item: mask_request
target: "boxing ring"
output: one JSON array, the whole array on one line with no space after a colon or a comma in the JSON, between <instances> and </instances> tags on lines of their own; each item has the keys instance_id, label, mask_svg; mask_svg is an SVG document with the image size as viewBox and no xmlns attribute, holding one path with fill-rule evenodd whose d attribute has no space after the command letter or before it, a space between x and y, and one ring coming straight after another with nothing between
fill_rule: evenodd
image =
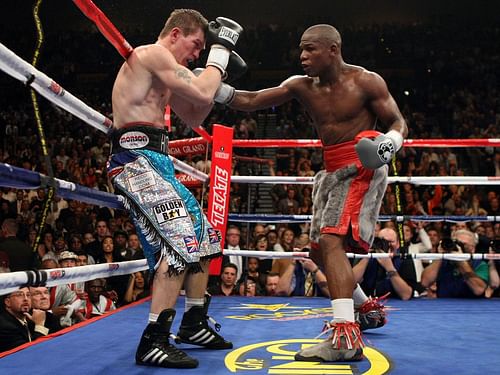
<instances>
[{"instance_id":1,"label":"boxing ring","mask_svg":"<svg viewBox=\"0 0 500 375\"><path fill-rule=\"evenodd\" d=\"M500 300L416 299L408 301L390 300L387 305L389 323L382 328L365 332L365 358L362 362L332 364L294 361L293 354L304 346L318 342L311 338L332 315L329 300L323 298L247 297L213 297L209 312L222 326L223 335L235 344L233 350L215 351L180 345L187 352L201 361L197 369L181 371L186 373L213 374L239 373L244 374L421 374L452 373L456 374L495 373L500 367L500 348L497 344L497 334L500 330L500 319L491 319L500 309ZM34 342L0 354L0 374L35 372L42 374L65 372L98 374L119 373L133 374L175 372L179 370L135 366L135 351L149 311L150 299L145 299L119 309L106 315L83 322ZM318 140L234 140L209 134L199 127L200 138L170 142L169 149L196 148L203 144L212 143L212 169L210 177L172 156L174 167L185 175L187 184L191 181L210 182L209 218L223 234L228 222L278 223L303 222L311 219L306 215L268 215L228 214L229 183L312 184L312 177L229 176L222 182L218 168L227 172L232 156L232 147L322 147ZM112 125L111 121L65 90L53 80L20 58L0 42L0 69L34 89L49 100L98 130L107 133ZM15 272L0 275L0 296L26 285L42 285L51 286L109 276L127 274L148 268L145 260L61 269ZM6 164L0 163L0 186L22 189L33 189L54 186L61 197L114 208L124 208L120 197ZM499 177L413 177L398 176L389 178L389 183L481 185L498 185ZM471 140L405 140L405 147L498 147L500 139L475 139ZM499 216L421 216L387 215L379 217L381 221L485 221L498 222ZM407 254L415 258L461 260L476 259L500 259L499 254ZM225 250L225 254L272 258L309 256L306 252L265 253L247 250L231 251ZM125 58L132 49L116 30L108 27L104 33ZM104 16L89 6L83 13L96 22ZM349 254L350 257L385 257L389 254L370 253L366 255ZM178 312L184 308L184 298L180 297L176 305ZM80 7L90 2L74 1ZM179 322L178 318L172 331L176 333ZM224 131L222 126L215 126L214 131Z\"/></svg>"},{"instance_id":2,"label":"boxing ring","mask_svg":"<svg viewBox=\"0 0 500 375\"><path fill-rule=\"evenodd\" d=\"M497 344L500 320L494 319L500 308L500 300L391 300L387 302L389 323L380 329L364 332L364 339L367 345L363 362L335 363L295 362L292 355L303 346L316 342L311 337L322 328L324 319L329 319L329 300L320 298L240 297L213 297L209 312L221 325L223 335L234 343L234 349L225 351L208 350L187 345L178 346L200 361L199 368L179 370L136 366L134 360L135 351L149 311L149 301L143 301L83 324L78 324L56 337L42 340L0 359L1 374L22 374L34 371L39 374L71 373L78 374L162 374L169 373L208 374L364 374L368 375L391 374L429 374L450 373L461 375L497 373L500 366L500 348ZM182 311L184 301L182 296L177 303L177 310ZM173 331L177 333L178 321L174 324Z\"/></svg>"}]
</instances>

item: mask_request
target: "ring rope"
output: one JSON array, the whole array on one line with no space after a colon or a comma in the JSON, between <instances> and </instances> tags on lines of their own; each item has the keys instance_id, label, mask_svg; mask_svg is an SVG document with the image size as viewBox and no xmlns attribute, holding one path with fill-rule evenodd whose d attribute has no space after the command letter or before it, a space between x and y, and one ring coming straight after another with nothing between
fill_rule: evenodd
<instances>
[{"instance_id":1,"label":"ring rope","mask_svg":"<svg viewBox=\"0 0 500 375\"><path fill-rule=\"evenodd\" d=\"M103 12L90 0L72 0L75 4L89 19L93 21L103 36L111 43L124 59L127 59L133 51L132 47Z\"/></svg>"},{"instance_id":2,"label":"ring rope","mask_svg":"<svg viewBox=\"0 0 500 375\"><path fill-rule=\"evenodd\" d=\"M391 176L387 178L389 183L394 183L396 182L420 185L496 185L500 182L500 177L496 176L411 176L401 176L397 177ZM258 183L281 184L288 184L292 183L297 184L313 184L315 178L313 177L287 176L232 176L230 181L237 183Z\"/></svg>"},{"instance_id":3,"label":"ring rope","mask_svg":"<svg viewBox=\"0 0 500 375\"><path fill-rule=\"evenodd\" d=\"M123 209L122 201L121 197L110 193L93 189L70 182L55 178L58 193L62 198L69 199L76 199L90 204L101 205L106 205L111 208L116 208ZM0 186L22 189L36 189L43 185L43 175L37 172L28 170L0 162ZM279 223L280 222L302 222L311 220L311 215L275 215L267 214L263 215L247 214L229 214L228 219L234 221ZM500 216L427 216L423 215L419 216L411 216L403 215L403 220L424 221L448 221L452 222L467 221L487 221L489 222L500 221ZM193 172L193 178L208 179L207 175L197 170L183 162L172 157L171 159L178 169L188 173ZM380 215L379 221L387 221L397 219L396 215ZM233 181L238 176L231 176Z\"/></svg>"},{"instance_id":4,"label":"ring rope","mask_svg":"<svg viewBox=\"0 0 500 375\"><path fill-rule=\"evenodd\" d=\"M500 147L500 138L486 138L484 139L405 139L403 143L406 147L481 147ZM254 139L250 140L246 139L239 139L237 140L233 140L233 146L243 148L276 148L283 147L287 148L298 147L304 147L308 148L323 147L321 141L316 139Z\"/></svg>"},{"instance_id":5,"label":"ring rope","mask_svg":"<svg viewBox=\"0 0 500 375\"><path fill-rule=\"evenodd\" d=\"M82 266L66 268L58 268L46 270L40 270L20 271L0 274L0 295L7 294L18 289L23 286L45 286L49 287L59 285L78 282L83 282L99 278L106 278L112 276L129 274L148 269L147 261L144 258L139 260Z\"/></svg>"},{"instance_id":6,"label":"ring rope","mask_svg":"<svg viewBox=\"0 0 500 375\"><path fill-rule=\"evenodd\" d=\"M207 174L202 172L186 163L170 155L169 156L169 157L173 164L176 169L187 174L192 177L203 182L207 182L209 178Z\"/></svg>"},{"instance_id":7,"label":"ring rope","mask_svg":"<svg viewBox=\"0 0 500 375\"><path fill-rule=\"evenodd\" d=\"M500 216L462 216L414 215L380 215L377 220L382 222L393 221L415 221L438 222L442 221L455 223L458 222L468 222L472 221L481 222L495 222L500 221ZM310 222L312 218L312 215L285 215L263 214L233 214L228 214L228 220L234 222L269 223L293 223Z\"/></svg>"},{"instance_id":8,"label":"ring rope","mask_svg":"<svg viewBox=\"0 0 500 375\"><path fill-rule=\"evenodd\" d=\"M121 196L78 185L74 183L54 178L57 189L57 194L63 198L68 199L73 199L95 205L105 205L111 208L124 209ZM36 189L42 186L45 176L37 172L28 170L0 162L0 186L21 189Z\"/></svg>"},{"instance_id":9,"label":"ring rope","mask_svg":"<svg viewBox=\"0 0 500 375\"><path fill-rule=\"evenodd\" d=\"M0 42L0 68L9 75L34 89L41 95L47 99L88 124L107 134L112 124L111 120L93 109L76 97L62 88L59 84L45 74L41 72L18 56Z\"/></svg>"},{"instance_id":10,"label":"ring rope","mask_svg":"<svg viewBox=\"0 0 500 375\"><path fill-rule=\"evenodd\" d=\"M112 276L129 274L140 271L146 270L148 267L145 259L139 260L91 265L66 268L59 268L47 270L36 270L12 272L0 274L0 295L8 294L24 286L45 286L49 287L59 285L78 282L83 282L99 278L104 278ZM437 260L466 261L474 259L487 260L492 260L496 261L500 260L500 254L431 253L419 253L417 254L404 254L406 258L426 260ZM301 252L297 251L291 252L260 251L250 250L234 250L224 249L224 255L234 255L267 259L275 259L292 258L297 259L309 257L309 252ZM354 259L372 258L376 259L397 257L400 256L388 253L372 253L364 254L346 253L347 257Z\"/></svg>"},{"instance_id":11,"label":"ring rope","mask_svg":"<svg viewBox=\"0 0 500 375\"><path fill-rule=\"evenodd\" d=\"M63 198L68 199L75 199L87 203L95 205L105 205L111 208L123 209L122 197L114 194L90 188L56 178L54 178L57 194ZM37 172L28 170L10 165L5 163L0 163L0 186L21 189L36 189L45 186L46 176ZM170 157L176 168L190 175L194 178L204 181L209 178L207 175L197 170L176 158Z\"/></svg>"},{"instance_id":12,"label":"ring rope","mask_svg":"<svg viewBox=\"0 0 500 375\"><path fill-rule=\"evenodd\" d=\"M454 261L483 260L500 260L500 254L494 253L477 253L473 254L467 253L409 253L405 254L401 254L404 258L408 258L424 260L447 260ZM247 250L234 250L224 249L224 255L229 255L251 257L266 259L276 259L291 258L296 259L309 257L309 252L299 252L295 251L291 252L267 251ZM348 258L357 259L362 259L366 258L375 259L400 257L400 254L371 252L366 254L346 253Z\"/></svg>"}]
</instances>

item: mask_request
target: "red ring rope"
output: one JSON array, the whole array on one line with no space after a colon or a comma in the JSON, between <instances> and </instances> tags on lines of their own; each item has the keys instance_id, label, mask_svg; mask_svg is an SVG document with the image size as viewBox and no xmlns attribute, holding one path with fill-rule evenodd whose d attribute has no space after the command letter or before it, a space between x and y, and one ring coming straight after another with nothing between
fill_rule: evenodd
<instances>
[{"instance_id":1,"label":"red ring rope","mask_svg":"<svg viewBox=\"0 0 500 375\"><path fill-rule=\"evenodd\" d=\"M491 139L408 139L403 142L406 147L500 147L500 139L493 138ZM235 147L249 148L266 147L322 147L321 140L307 139L272 139L248 140L237 139L232 142Z\"/></svg>"}]
</instances>

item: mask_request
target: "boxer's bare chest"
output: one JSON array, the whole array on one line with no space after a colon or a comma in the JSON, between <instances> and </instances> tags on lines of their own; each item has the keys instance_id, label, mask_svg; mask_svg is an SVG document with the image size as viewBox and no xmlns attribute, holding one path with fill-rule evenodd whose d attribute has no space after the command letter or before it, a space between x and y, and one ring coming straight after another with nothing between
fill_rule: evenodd
<instances>
[{"instance_id":1,"label":"boxer's bare chest","mask_svg":"<svg viewBox=\"0 0 500 375\"><path fill-rule=\"evenodd\" d=\"M375 119L374 115L369 111L365 94L352 80L348 80L329 86L310 85L307 89L303 90L300 100L305 107L314 124L320 137L324 144L334 144L352 140L356 134L363 130L372 129Z\"/></svg>"}]
</instances>

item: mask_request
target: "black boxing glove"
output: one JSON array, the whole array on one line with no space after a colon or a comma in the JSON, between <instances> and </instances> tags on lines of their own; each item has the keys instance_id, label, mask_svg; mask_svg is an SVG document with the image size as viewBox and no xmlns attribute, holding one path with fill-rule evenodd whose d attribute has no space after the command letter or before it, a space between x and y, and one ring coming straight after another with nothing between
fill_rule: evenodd
<instances>
[{"instance_id":1,"label":"black boxing glove","mask_svg":"<svg viewBox=\"0 0 500 375\"><path fill-rule=\"evenodd\" d=\"M245 74L248 69L248 67L244 59L238 54L234 51L232 51L226 69L226 71L222 78L225 82L230 83L235 81L239 78Z\"/></svg>"},{"instance_id":2,"label":"black boxing glove","mask_svg":"<svg viewBox=\"0 0 500 375\"><path fill-rule=\"evenodd\" d=\"M228 18L222 17L217 17L216 21L212 21L209 23L207 35L207 44L211 46L215 44L219 44L225 47L230 50L234 48L241 33L242 33L243 29L238 23Z\"/></svg>"},{"instance_id":3,"label":"black boxing glove","mask_svg":"<svg viewBox=\"0 0 500 375\"><path fill-rule=\"evenodd\" d=\"M219 69L222 75L224 75L229 59L231 51L235 46L240 34L243 30L239 24L232 20L223 17L219 17L214 21L210 22L207 33L207 44L212 46L211 47L207 60L206 66L213 66Z\"/></svg>"}]
</instances>

